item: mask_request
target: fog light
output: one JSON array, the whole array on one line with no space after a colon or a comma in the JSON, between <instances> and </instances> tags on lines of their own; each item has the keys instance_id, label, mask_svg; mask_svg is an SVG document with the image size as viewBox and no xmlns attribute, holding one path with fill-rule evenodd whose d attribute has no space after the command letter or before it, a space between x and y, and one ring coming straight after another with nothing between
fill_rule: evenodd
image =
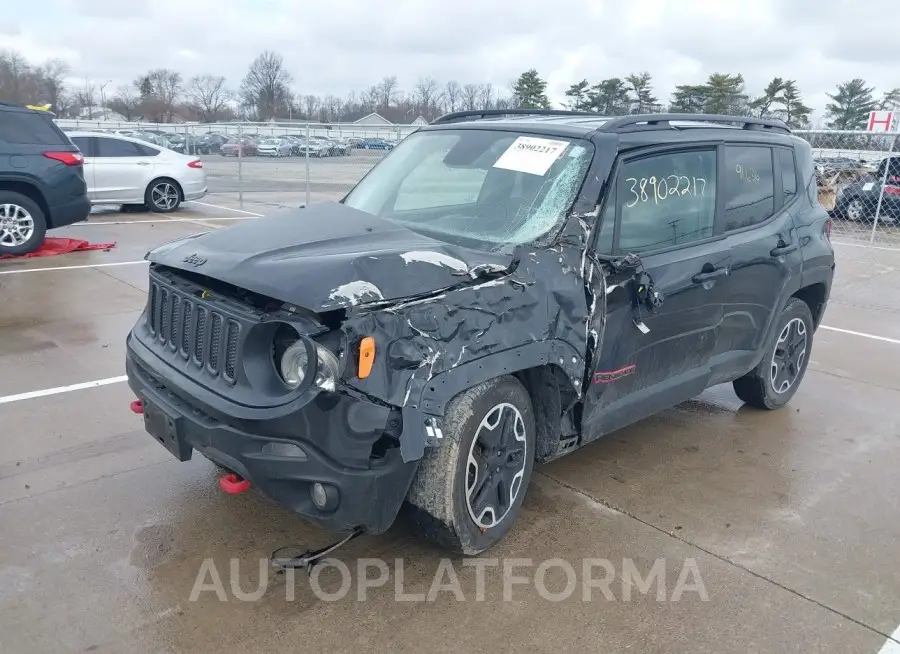
<instances>
[{"instance_id":1,"label":"fog light","mask_svg":"<svg viewBox=\"0 0 900 654\"><path fill-rule=\"evenodd\" d=\"M320 510L329 511L336 509L339 503L339 493L337 488L329 484L324 484L317 482L310 487L310 493L312 501L316 508Z\"/></svg>"},{"instance_id":2,"label":"fog light","mask_svg":"<svg viewBox=\"0 0 900 654\"><path fill-rule=\"evenodd\" d=\"M328 503L328 499L326 491L324 487L321 483L317 482L313 484L311 491L312 499L317 508L324 509Z\"/></svg>"}]
</instances>

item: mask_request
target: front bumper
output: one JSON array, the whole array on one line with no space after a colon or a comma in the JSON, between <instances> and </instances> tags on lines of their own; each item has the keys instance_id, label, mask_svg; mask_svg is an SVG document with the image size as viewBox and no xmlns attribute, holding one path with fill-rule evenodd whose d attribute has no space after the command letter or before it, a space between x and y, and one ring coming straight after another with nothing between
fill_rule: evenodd
<instances>
[{"instance_id":1,"label":"front bumper","mask_svg":"<svg viewBox=\"0 0 900 654\"><path fill-rule=\"evenodd\" d=\"M126 369L129 385L145 405L145 427L181 461L189 460L194 449L216 463L240 475L265 496L334 533L359 528L374 534L385 532L395 520L418 466L418 461L403 463L399 447L388 448L376 455L360 457L360 452L370 452L373 436L400 425L392 410L336 393L320 393L304 405L287 414L238 418L229 413L229 401L201 388L172 369L130 334L127 341ZM318 481L328 490L328 507L320 509L311 500L311 487ZM161 431L157 426L160 417L170 427Z\"/></svg>"}]
</instances>

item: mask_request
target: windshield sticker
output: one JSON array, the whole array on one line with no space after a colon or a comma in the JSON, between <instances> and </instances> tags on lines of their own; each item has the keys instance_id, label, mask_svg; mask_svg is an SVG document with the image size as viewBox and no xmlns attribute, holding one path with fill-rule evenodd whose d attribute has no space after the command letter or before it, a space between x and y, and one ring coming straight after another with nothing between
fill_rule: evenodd
<instances>
[{"instance_id":1,"label":"windshield sticker","mask_svg":"<svg viewBox=\"0 0 900 654\"><path fill-rule=\"evenodd\" d=\"M552 165L561 155L570 144L566 141L561 141L522 136L517 138L495 163L493 167L541 176L545 175Z\"/></svg>"}]
</instances>

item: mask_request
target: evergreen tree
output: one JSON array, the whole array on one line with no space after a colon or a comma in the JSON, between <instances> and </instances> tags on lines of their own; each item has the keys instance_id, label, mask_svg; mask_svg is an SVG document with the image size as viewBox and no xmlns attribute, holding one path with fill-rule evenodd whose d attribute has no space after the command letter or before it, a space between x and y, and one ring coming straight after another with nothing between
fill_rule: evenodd
<instances>
[{"instance_id":1,"label":"evergreen tree","mask_svg":"<svg viewBox=\"0 0 900 654\"><path fill-rule=\"evenodd\" d=\"M546 94L547 82L540 77L537 69L529 69L520 75L513 87L513 92L516 98L518 106L522 108L550 108L550 102Z\"/></svg>"},{"instance_id":2,"label":"evergreen tree","mask_svg":"<svg viewBox=\"0 0 900 654\"><path fill-rule=\"evenodd\" d=\"M590 105L588 98L589 83L585 78L583 80L571 86L564 94L571 100L567 104L569 109L581 111L589 109Z\"/></svg>"},{"instance_id":3,"label":"evergreen tree","mask_svg":"<svg viewBox=\"0 0 900 654\"><path fill-rule=\"evenodd\" d=\"M652 82L652 77L650 73L645 71L641 73L628 75L625 80L629 87L631 95L631 108L634 113L641 114L651 112L658 104L657 98L653 95Z\"/></svg>"},{"instance_id":4,"label":"evergreen tree","mask_svg":"<svg viewBox=\"0 0 900 654\"><path fill-rule=\"evenodd\" d=\"M855 78L838 85L836 93L827 95L833 101L826 105L826 113L828 128L847 130L866 129L869 113L877 108L877 104L873 97L874 88L866 86L866 82L860 78Z\"/></svg>"}]
</instances>

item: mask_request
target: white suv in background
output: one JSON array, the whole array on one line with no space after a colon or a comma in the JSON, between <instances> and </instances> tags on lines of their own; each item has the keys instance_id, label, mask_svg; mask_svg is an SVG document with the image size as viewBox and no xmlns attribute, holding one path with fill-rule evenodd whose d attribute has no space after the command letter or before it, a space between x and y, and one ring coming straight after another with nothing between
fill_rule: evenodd
<instances>
[{"instance_id":1,"label":"white suv in background","mask_svg":"<svg viewBox=\"0 0 900 654\"><path fill-rule=\"evenodd\" d=\"M202 161L195 156L189 156L137 139L115 134L81 131L70 131L68 136L84 155L84 173L89 201L94 205L142 205L154 212L165 213L175 211L183 201L201 199L207 192L207 180Z\"/></svg>"}]
</instances>

